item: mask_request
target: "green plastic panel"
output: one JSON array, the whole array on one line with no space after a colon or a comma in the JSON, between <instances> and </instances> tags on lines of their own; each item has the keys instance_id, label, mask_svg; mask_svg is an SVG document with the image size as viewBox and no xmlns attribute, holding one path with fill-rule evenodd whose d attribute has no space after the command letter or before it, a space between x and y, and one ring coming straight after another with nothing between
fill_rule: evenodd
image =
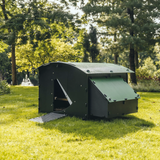
<instances>
[{"instance_id":1,"label":"green plastic panel","mask_svg":"<svg viewBox=\"0 0 160 160\"><path fill-rule=\"evenodd\" d=\"M87 62L80 63L76 62L78 63L74 63L70 62L72 63L66 63L69 64L73 65L77 68L81 70L87 74L93 74L108 73L134 73L133 71L127 68L120 65L109 63L85 63Z\"/></svg>"},{"instance_id":2,"label":"green plastic panel","mask_svg":"<svg viewBox=\"0 0 160 160\"><path fill-rule=\"evenodd\" d=\"M120 65L109 63L95 63L81 62L83 63L75 62L54 62L46 64L45 64L39 67L40 68L51 64L62 65L69 65L80 70L86 74L103 74L108 73L106 74L111 73L111 74L118 73L134 73L133 71L127 68Z\"/></svg>"},{"instance_id":3,"label":"green plastic panel","mask_svg":"<svg viewBox=\"0 0 160 160\"><path fill-rule=\"evenodd\" d=\"M105 78L95 78L91 79L92 82L106 98L110 103L115 102L128 100L132 100L138 98L139 98L139 94L138 96L134 91L123 79L118 77L112 78L111 77L107 78L103 77Z\"/></svg>"}]
</instances>

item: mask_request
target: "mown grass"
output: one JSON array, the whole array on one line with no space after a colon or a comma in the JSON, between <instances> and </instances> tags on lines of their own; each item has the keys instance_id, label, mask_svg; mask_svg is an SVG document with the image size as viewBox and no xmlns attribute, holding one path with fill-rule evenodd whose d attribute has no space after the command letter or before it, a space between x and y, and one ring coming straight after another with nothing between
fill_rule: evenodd
<instances>
[{"instance_id":1,"label":"mown grass","mask_svg":"<svg viewBox=\"0 0 160 160\"><path fill-rule=\"evenodd\" d=\"M156 160L160 159L160 93L156 93L140 92L141 99L139 101L139 112L121 117L108 120L86 121L73 117L67 117L46 123L42 124L36 123L28 120L30 119L42 115L38 113L38 87L11 87L11 95L4 95L0 96L0 160L12 160L10 159L23 160L33 159L40 160L67 160L65 159L74 160L94 160L105 159L110 160L114 159L127 160L143 160L145 159Z\"/></svg>"}]
</instances>

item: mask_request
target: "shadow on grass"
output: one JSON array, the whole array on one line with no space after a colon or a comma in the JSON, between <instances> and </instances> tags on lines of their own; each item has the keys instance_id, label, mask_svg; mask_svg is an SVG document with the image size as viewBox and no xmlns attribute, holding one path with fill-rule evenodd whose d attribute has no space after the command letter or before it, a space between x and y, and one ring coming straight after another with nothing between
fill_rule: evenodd
<instances>
[{"instance_id":1,"label":"shadow on grass","mask_svg":"<svg viewBox=\"0 0 160 160\"><path fill-rule=\"evenodd\" d=\"M82 136L82 137L87 139L94 138L99 140L104 139L114 139L122 137L130 133L134 133L141 129L146 130L149 128L154 127L154 124L148 121L143 120L131 115L127 115L127 116L116 118L108 120L92 120L86 121L73 117L67 117L56 120L42 124L36 124L40 127L51 130L55 130L54 129L58 130L63 133L71 133L75 135L76 136ZM73 141L77 141L77 139L73 139Z\"/></svg>"}]
</instances>

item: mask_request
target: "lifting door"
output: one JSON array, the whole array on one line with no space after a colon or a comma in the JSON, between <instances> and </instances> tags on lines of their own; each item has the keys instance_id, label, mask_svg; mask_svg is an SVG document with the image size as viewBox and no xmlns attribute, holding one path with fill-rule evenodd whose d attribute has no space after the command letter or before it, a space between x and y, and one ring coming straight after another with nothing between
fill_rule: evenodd
<instances>
[{"instance_id":1,"label":"lifting door","mask_svg":"<svg viewBox=\"0 0 160 160\"><path fill-rule=\"evenodd\" d=\"M58 79L57 78L54 82L54 98L53 96L54 104L54 111L60 111L65 109L71 105L72 103L72 102L67 93L66 92Z\"/></svg>"}]
</instances>

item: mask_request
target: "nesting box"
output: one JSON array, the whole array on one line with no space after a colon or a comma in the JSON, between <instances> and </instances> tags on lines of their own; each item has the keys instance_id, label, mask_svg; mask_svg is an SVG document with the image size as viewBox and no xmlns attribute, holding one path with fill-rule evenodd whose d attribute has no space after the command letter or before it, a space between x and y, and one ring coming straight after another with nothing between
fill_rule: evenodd
<instances>
[{"instance_id":1,"label":"nesting box","mask_svg":"<svg viewBox=\"0 0 160 160\"><path fill-rule=\"evenodd\" d=\"M99 117L110 118L120 116L125 114L137 112L138 110L138 100L139 96L134 91L128 84L128 73L134 73L129 69L119 65L107 63L77 63L67 62L69 63L61 62L56 62L43 65L38 68L39 72L39 112L51 112L69 115L70 116L74 116L81 117L85 119L88 119L92 117Z\"/></svg>"}]
</instances>

